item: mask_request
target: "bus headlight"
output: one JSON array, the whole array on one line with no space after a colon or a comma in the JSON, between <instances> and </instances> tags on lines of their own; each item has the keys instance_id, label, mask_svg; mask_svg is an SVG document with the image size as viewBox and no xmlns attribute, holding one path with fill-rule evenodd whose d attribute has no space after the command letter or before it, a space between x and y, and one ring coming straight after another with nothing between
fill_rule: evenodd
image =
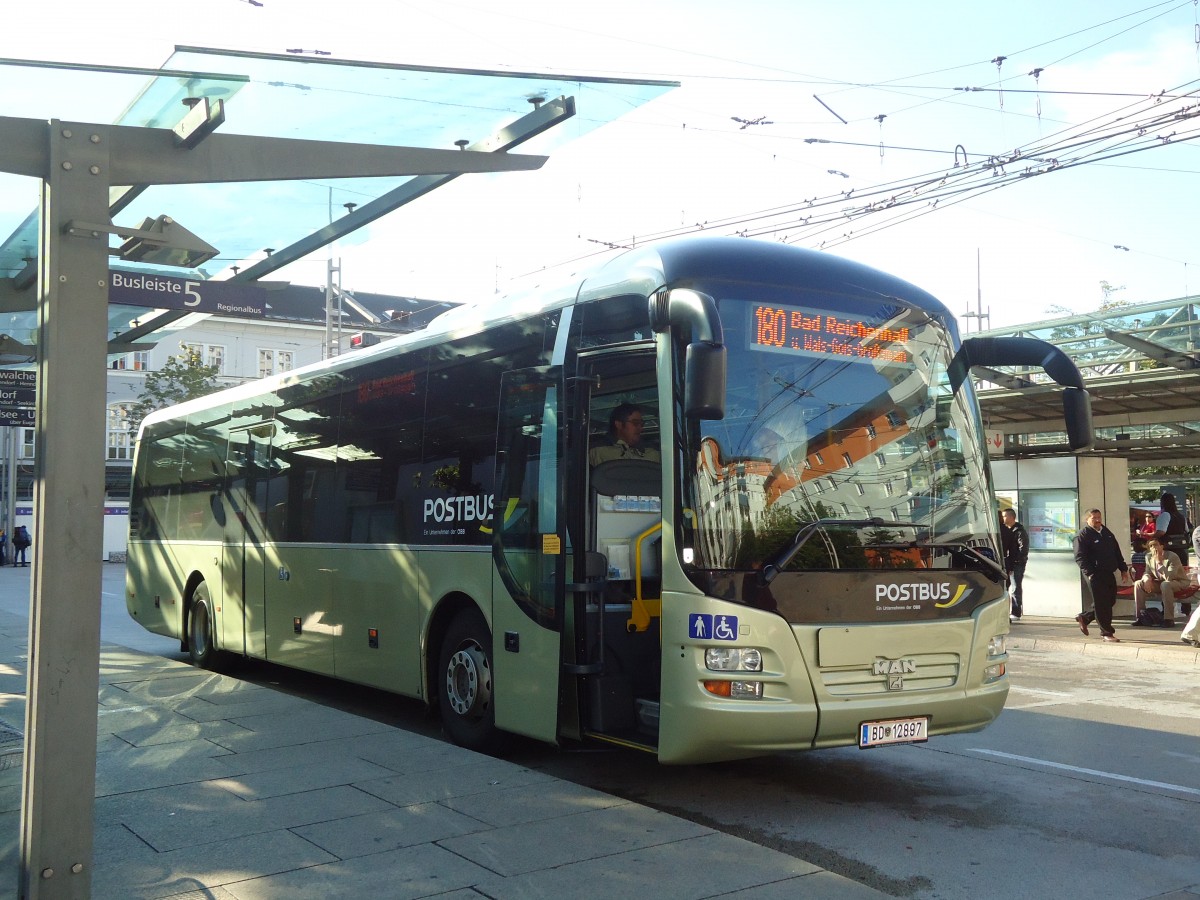
<instances>
[{"instance_id":1,"label":"bus headlight","mask_svg":"<svg viewBox=\"0 0 1200 900\"><path fill-rule=\"evenodd\" d=\"M988 659L995 659L1006 655L1006 644L1005 635L1001 634L990 638L988 644ZM1004 677L1006 670L1005 662L997 662L984 667L984 682L992 682Z\"/></svg>"},{"instance_id":2,"label":"bus headlight","mask_svg":"<svg viewBox=\"0 0 1200 900\"><path fill-rule=\"evenodd\" d=\"M718 671L748 671L759 672L763 669L761 652L756 648L721 647L705 649L705 665L709 670Z\"/></svg>"}]
</instances>

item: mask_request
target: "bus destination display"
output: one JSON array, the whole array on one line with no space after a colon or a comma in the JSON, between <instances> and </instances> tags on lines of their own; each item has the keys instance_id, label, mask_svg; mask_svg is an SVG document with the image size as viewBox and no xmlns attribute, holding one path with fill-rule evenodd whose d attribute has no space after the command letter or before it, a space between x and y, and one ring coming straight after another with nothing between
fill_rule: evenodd
<instances>
[{"instance_id":1,"label":"bus destination display","mask_svg":"<svg viewBox=\"0 0 1200 900\"><path fill-rule=\"evenodd\" d=\"M882 362L894 364L910 364L912 360L908 344L910 333L909 327L893 327L885 323L857 317L796 307L756 304L749 307L750 322L747 330L750 349L828 358Z\"/></svg>"}]
</instances>

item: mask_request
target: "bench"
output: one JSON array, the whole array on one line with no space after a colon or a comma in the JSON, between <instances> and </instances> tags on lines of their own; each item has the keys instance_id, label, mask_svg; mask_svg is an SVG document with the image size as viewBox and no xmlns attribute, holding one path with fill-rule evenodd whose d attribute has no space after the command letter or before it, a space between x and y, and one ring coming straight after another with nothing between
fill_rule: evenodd
<instances>
[{"instance_id":1,"label":"bench","mask_svg":"<svg viewBox=\"0 0 1200 900\"><path fill-rule=\"evenodd\" d=\"M1188 571L1191 582L1188 586L1175 592L1174 599L1176 603L1187 603L1200 589L1200 584L1197 580L1197 567L1188 567ZM1134 582L1140 579L1144 571L1144 564L1134 563L1131 567L1131 575ZM1117 598L1130 598L1133 594L1133 584L1118 587ZM1167 618L1175 619L1173 614ZM1164 618L1167 613L1164 609Z\"/></svg>"}]
</instances>

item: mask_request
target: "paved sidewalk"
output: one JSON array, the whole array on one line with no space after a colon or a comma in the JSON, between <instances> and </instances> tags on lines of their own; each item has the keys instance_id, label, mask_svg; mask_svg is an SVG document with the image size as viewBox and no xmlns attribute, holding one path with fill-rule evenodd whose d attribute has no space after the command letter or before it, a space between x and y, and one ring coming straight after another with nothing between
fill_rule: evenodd
<instances>
[{"instance_id":1,"label":"paved sidewalk","mask_svg":"<svg viewBox=\"0 0 1200 900\"><path fill-rule=\"evenodd\" d=\"M210 900L377 898L575 898L655 893L668 898L734 897L743 900L806 897L865 898L885 895L801 860L663 813L509 763L222 675L112 644L102 646L92 896L98 900L173 897ZM0 721L18 732L23 728L27 619L0 610ZM0 774L0 897L15 897L21 796L20 754Z\"/></svg>"}]
</instances>

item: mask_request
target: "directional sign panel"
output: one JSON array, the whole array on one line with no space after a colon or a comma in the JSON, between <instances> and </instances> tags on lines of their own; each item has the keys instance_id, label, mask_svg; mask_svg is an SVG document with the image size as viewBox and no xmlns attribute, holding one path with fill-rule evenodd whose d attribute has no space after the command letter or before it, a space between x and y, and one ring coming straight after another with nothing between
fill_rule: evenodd
<instances>
[{"instance_id":1,"label":"directional sign panel","mask_svg":"<svg viewBox=\"0 0 1200 900\"><path fill-rule=\"evenodd\" d=\"M109 303L164 309L178 309L233 317L264 318L267 314L266 288L241 282L193 280L163 275L125 272L112 270Z\"/></svg>"},{"instance_id":2,"label":"directional sign panel","mask_svg":"<svg viewBox=\"0 0 1200 900\"><path fill-rule=\"evenodd\" d=\"M36 424L35 409L30 408L0 407L0 426L17 426L32 427Z\"/></svg>"},{"instance_id":3,"label":"directional sign panel","mask_svg":"<svg viewBox=\"0 0 1200 900\"><path fill-rule=\"evenodd\" d=\"M0 369L0 388L26 388L32 391L36 386L36 371L30 370Z\"/></svg>"},{"instance_id":4,"label":"directional sign panel","mask_svg":"<svg viewBox=\"0 0 1200 900\"><path fill-rule=\"evenodd\" d=\"M0 369L0 425L23 425L32 426L34 422L34 407L36 400L36 371Z\"/></svg>"}]
</instances>

